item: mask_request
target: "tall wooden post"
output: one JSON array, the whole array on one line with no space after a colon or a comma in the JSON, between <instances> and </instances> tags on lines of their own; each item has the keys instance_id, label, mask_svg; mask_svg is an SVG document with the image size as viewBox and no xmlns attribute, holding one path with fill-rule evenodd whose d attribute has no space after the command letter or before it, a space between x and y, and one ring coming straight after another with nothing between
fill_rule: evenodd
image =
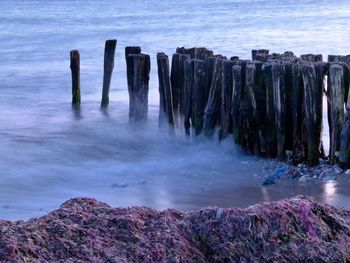
<instances>
[{"instance_id":1,"label":"tall wooden post","mask_svg":"<svg viewBox=\"0 0 350 263\"><path fill-rule=\"evenodd\" d=\"M331 126L330 131L331 131L330 136L330 160L333 165L337 162L337 158L340 148L340 142L341 130L344 119L344 70L342 66L337 64L331 64L329 68L329 81L330 109L330 122Z\"/></svg>"},{"instance_id":2,"label":"tall wooden post","mask_svg":"<svg viewBox=\"0 0 350 263\"><path fill-rule=\"evenodd\" d=\"M216 126L219 122L221 107L221 103L222 81L222 59L218 58L217 57L214 67L212 81L207 104L205 109L204 120L204 133L207 137L211 137L214 135Z\"/></svg>"},{"instance_id":3,"label":"tall wooden post","mask_svg":"<svg viewBox=\"0 0 350 263\"><path fill-rule=\"evenodd\" d=\"M72 105L75 106L79 106L81 102L80 87L80 54L78 50L72 50L70 53L70 64L72 80Z\"/></svg>"},{"instance_id":4,"label":"tall wooden post","mask_svg":"<svg viewBox=\"0 0 350 263\"><path fill-rule=\"evenodd\" d=\"M222 90L221 95L222 99L221 108L220 129L219 134L219 138L220 140L225 139L231 132L232 134L232 123L231 108L233 88L232 67L234 66L234 62L233 62L229 60L225 60L222 64Z\"/></svg>"},{"instance_id":5,"label":"tall wooden post","mask_svg":"<svg viewBox=\"0 0 350 263\"><path fill-rule=\"evenodd\" d=\"M231 114L232 118L233 134L234 140L236 144L240 144L240 140L241 134L240 135L241 126L240 107L242 96L242 90L244 86L244 82L242 74L242 66L238 65L236 65L232 67L233 87L233 92L231 106Z\"/></svg>"},{"instance_id":6,"label":"tall wooden post","mask_svg":"<svg viewBox=\"0 0 350 263\"><path fill-rule=\"evenodd\" d=\"M272 73L272 67L273 63L269 62L263 65L263 69L266 87L266 140L267 138L266 145L266 152L267 156L272 157L276 156L277 147L276 128L276 123L274 95L274 89Z\"/></svg>"},{"instance_id":7,"label":"tall wooden post","mask_svg":"<svg viewBox=\"0 0 350 263\"><path fill-rule=\"evenodd\" d=\"M277 142L277 159L283 161L281 160L285 160L286 155L285 154L285 128L286 124L285 113L285 92L284 65L277 63L272 64L272 72L273 94L274 105L275 117L276 132Z\"/></svg>"},{"instance_id":8,"label":"tall wooden post","mask_svg":"<svg viewBox=\"0 0 350 263\"><path fill-rule=\"evenodd\" d=\"M192 127L194 130L196 136L201 135L203 128L203 122L205 106L206 106L205 101L205 89L207 85L207 66L204 60L197 59L192 59L193 67L193 74L192 97L193 100L191 104L192 108L191 120L192 122Z\"/></svg>"},{"instance_id":9,"label":"tall wooden post","mask_svg":"<svg viewBox=\"0 0 350 263\"><path fill-rule=\"evenodd\" d=\"M145 54L130 54L127 58L127 71L128 81L129 103L129 118L131 122L135 122L144 121L147 119L148 111L148 101L149 81L150 67L151 69L150 60L150 56Z\"/></svg>"},{"instance_id":10,"label":"tall wooden post","mask_svg":"<svg viewBox=\"0 0 350 263\"><path fill-rule=\"evenodd\" d=\"M107 108L109 103L109 97L110 87L114 65L115 52L117 43L117 40L113 39L115 40L108 40L105 42L104 59L104 66L103 87L101 104L101 108Z\"/></svg>"},{"instance_id":11,"label":"tall wooden post","mask_svg":"<svg viewBox=\"0 0 350 263\"><path fill-rule=\"evenodd\" d=\"M175 124L174 120L173 105L172 92L172 88L170 80L170 73L168 56L163 53L158 53L157 56L158 73L159 87L160 102L159 115L159 125L161 128L166 121L170 126L170 127L174 128Z\"/></svg>"},{"instance_id":12,"label":"tall wooden post","mask_svg":"<svg viewBox=\"0 0 350 263\"><path fill-rule=\"evenodd\" d=\"M304 102L305 110L304 108L305 116L305 121L307 140L307 150L308 148L307 156L308 164L312 166L319 164L319 152L318 150L320 141L320 135L316 133L318 133L318 123L319 119L317 116L317 110L319 106L316 104L320 102L317 100L319 91L317 88L316 75L314 67L312 64L302 64L302 73L304 85Z\"/></svg>"},{"instance_id":13,"label":"tall wooden post","mask_svg":"<svg viewBox=\"0 0 350 263\"><path fill-rule=\"evenodd\" d=\"M185 131L188 136L190 135L191 127L192 104L192 100L193 92L192 93L193 85L193 65L191 59L189 59L184 61L184 114L185 112L184 119L184 125Z\"/></svg>"},{"instance_id":14,"label":"tall wooden post","mask_svg":"<svg viewBox=\"0 0 350 263\"><path fill-rule=\"evenodd\" d=\"M128 64L127 61L128 61L127 59L130 54L141 54L141 48L137 46L129 46L125 47L125 54L126 64ZM129 87L131 79L129 79L129 75L127 73L127 82ZM128 68L128 65L127 66Z\"/></svg>"}]
</instances>

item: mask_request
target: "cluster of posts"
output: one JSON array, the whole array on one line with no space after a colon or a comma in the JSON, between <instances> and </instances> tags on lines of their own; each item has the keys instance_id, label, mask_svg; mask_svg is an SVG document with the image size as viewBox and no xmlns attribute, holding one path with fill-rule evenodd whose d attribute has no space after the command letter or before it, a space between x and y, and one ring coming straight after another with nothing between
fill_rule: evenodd
<instances>
[{"instance_id":1,"label":"cluster of posts","mask_svg":"<svg viewBox=\"0 0 350 263\"><path fill-rule=\"evenodd\" d=\"M325 157L322 140L323 98L327 99L330 146L329 159L332 164L338 164L346 168L350 167L350 56L328 56L328 62L323 62L322 55L307 54L298 57L289 51L279 54L270 54L268 50L252 50L252 60L243 60L236 56L230 58L220 55L215 55L212 51L205 48L177 48L170 65L168 56L164 53L157 53L160 104L159 102L159 127L167 126L172 130L180 128L185 130L186 135L194 137L201 136L222 140L232 135L236 144L240 145L245 151L252 154L286 160L288 154L290 160L296 164L305 162L312 166L319 164L319 159ZM129 98L129 118L133 123L147 120L150 65L150 56L141 53L141 47L126 47L125 52ZM108 107L110 85L114 62L116 40L107 40L105 47L103 89L101 108ZM71 60L73 105L80 105L79 65L79 51L71 51Z\"/></svg>"}]
</instances>

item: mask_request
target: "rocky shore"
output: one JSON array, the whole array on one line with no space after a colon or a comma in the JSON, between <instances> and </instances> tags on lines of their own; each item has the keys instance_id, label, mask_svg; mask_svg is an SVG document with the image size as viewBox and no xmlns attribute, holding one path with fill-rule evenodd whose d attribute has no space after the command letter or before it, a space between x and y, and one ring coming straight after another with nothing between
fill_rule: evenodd
<instances>
[{"instance_id":1,"label":"rocky shore","mask_svg":"<svg viewBox=\"0 0 350 263\"><path fill-rule=\"evenodd\" d=\"M88 198L73 199L66 202L58 209L45 216L25 221L0 221L0 262L7 262L350 262L350 211L320 204L310 198L299 196L294 198L251 206L245 209L224 209L212 207L185 213L174 210L158 211L143 207L113 208L104 203Z\"/></svg>"},{"instance_id":2,"label":"rocky shore","mask_svg":"<svg viewBox=\"0 0 350 263\"><path fill-rule=\"evenodd\" d=\"M346 170L341 169L338 165L333 165L327 160L320 159L320 164L312 167L305 164L292 165L287 162L285 163L283 162L271 161L265 165L264 169L266 175L262 183L264 185L271 185L276 183L280 180L297 180L302 184L311 182L315 182L336 180L340 177L346 177L350 179L350 169Z\"/></svg>"}]
</instances>

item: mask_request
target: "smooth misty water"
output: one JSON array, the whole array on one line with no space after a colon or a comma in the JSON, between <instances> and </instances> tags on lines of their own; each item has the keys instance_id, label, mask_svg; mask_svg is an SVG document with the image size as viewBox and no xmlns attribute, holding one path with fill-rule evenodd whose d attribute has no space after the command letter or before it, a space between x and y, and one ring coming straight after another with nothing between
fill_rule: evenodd
<instances>
[{"instance_id":1,"label":"smooth misty water","mask_svg":"<svg viewBox=\"0 0 350 263\"><path fill-rule=\"evenodd\" d=\"M244 156L228 141L222 144L197 142L189 143L180 135L175 138L159 132L157 128L157 108L158 100L155 56L160 50L172 55L177 46L204 46L224 55L237 55L249 59L251 48L268 48L276 53L291 50L298 54L312 52L326 54L349 53L350 34L349 29L350 1L283 1L279 0L267 1L192 0L170 1L142 0L126 1L95 1L83 0L69 1L1 0L0 5L0 177L0 218L14 219L27 218L40 215L57 207L68 198L80 196L95 197L114 206L145 205L160 209L171 207L187 210L209 205L242 207L260 201L272 200L301 193L314 195L321 201L340 206L350 207L348 182L333 182L302 186L290 181L266 188L261 186L266 161ZM149 122L147 127L130 127L127 122L128 102L123 49L127 45L139 45L152 56L152 63ZM102 77L104 41L110 38L118 38L115 70L112 83L111 102L108 116L99 111ZM79 115L71 111L69 56L70 49L79 49L81 53L82 108Z\"/></svg>"}]
</instances>

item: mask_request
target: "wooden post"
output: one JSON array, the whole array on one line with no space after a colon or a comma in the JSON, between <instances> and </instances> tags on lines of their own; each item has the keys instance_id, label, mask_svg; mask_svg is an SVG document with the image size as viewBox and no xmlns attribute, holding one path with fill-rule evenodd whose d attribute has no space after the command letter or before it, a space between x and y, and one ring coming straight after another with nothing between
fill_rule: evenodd
<instances>
[{"instance_id":1,"label":"wooden post","mask_svg":"<svg viewBox=\"0 0 350 263\"><path fill-rule=\"evenodd\" d=\"M160 102L159 113L159 125L161 128L166 121L170 126L174 128L175 124L174 119L173 107L172 92L172 88L170 80L169 62L167 54L162 53L158 53L157 56L158 73L159 87Z\"/></svg>"},{"instance_id":2,"label":"wooden post","mask_svg":"<svg viewBox=\"0 0 350 263\"><path fill-rule=\"evenodd\" d=\"M272 74L272 67L273 63L272 62L268 62L263 65L263 70L265 79L266 87L266 140L267 138L266 145L266 152L267 156L271 157L275 157L277 149L276 126L275 124L276 122L274 96L274 88Z\"/></svg>"},{"instance_id":3,"label":"wooden post","mask_svg":"<svg viewBox=\"0 0 350 263\"><path fill-rule=\"evenodd\" d=\"M256 64L248 63L245 69L245 86L243 94L244 94L242 102L242 128L241 137L242 141L241 142L242 146L250 152L256 154L260 154L260 149L257 126L257 108L255 96L254 92L255 74L256 70L254 65Z\"/></svg>"},{"instance_id":4,"label":"wooden post","mask_svg":"<svg viewBox=\"0 0 350 263\"><path fill-rule=\"evenodd\" d=\"M126 64L128 64L127 61L128 56L131 54L141 54L141 48L137 46L128 46L126 47L125 48L125 54ZM130 78L129 80L129 75L127 73L127 81L129 87L131 80ZM128 65L127 66L128 68Z\"/></svg>"},{"instance_id":5,"label":"wooden post","mask_svg":"<svg viewBox=\"0 0 350 263\"><path fill-rule=\"evenodd\" d=\"M149 87L150 61L150 56L145 54L130 54L127 58L127 71L128 81L129 103L129 116L130 122L135 122L144 121L147 119L148 109L148 95Z\"/></svg>"},{"instance_id":6,"label":"wooden post","mask_svg":"<svg viewBox=\"0 0 350 263\"><path fill-rule=\"evenodd\" d=\"M241 132L240 134L241 128L241 111L240 106L242 99L242 90L244 87L244 81L242 71L242 66L238 65L236 65L232 67L233 86L233 92L231 106L231 114L232 118L233 134L234 140L236 144L240 144L241 138ZM244 69L245 71L245 66Z\"/></svg>"},{"instance_id":7,"label":"wooden post","mask_svg":"<svg viewBox=\"0 0 350 263\"><path fill-rule=\"evenodd\" d=\"M301 135L302 133L302 126L303 118L302 114L303 96L303 83L301 73L301 65L298 63L292 63L292 84L291 107L291 123L292 123L293 153L294 158L299 157L298 162L301 162L304 157L304 155Z\"/></svg>"},{"instance_id":8,"label":"wooden post","mask_svg":"<svg viewBox=\"0 0 350 263\"><path fill-rule=\"evenodd\" d=\"M312 64L307 63L302 65L302 74L304 86L304 102L305 110L304 108L305 116L305 121L307 140L307 150L308 148L307 157L308 165L313 166L319 164L319 154L320 134L318 134L318 123L316 123L320 120L317 115L319 104L317 106L319 93L322 93L322 89L321 91L318 90L315 69Z\"/></svg>"},{"instance_id":9,"label":"wooden post","mask_svg":"<svg viewBox=\"0 0 350 263\"><path fill-rule=\"evenodd\" d=\"M190 136L191 125L192 105L192 100L193 92L192 94L193 76L193 65L191 59L189 59L184 61L184 113L185 111L184 120L184 126L186 135Z\"/></svg>"},{"instance_id":10,"label":"wooden post","mask_svg":"<svg viewBox=\"0 0 350 263\"><path fill-rule=\"evenodd\" d=\"M186 108L185 103L185 68L184 70L185 61L190 59L190 55L188 54L181 54L179 58L179 72L178 76L179 92L179 105L180 123L182 127L184 125L185 109Z\"/></svg>"},{"instance_id":11,"label":"wooden post","mask_svg":"<svg viewBox=\"0 0 350 263\"><path fill-rule=\"evenodd\" d=\"M204 133L207 137L211 137L215 134L215 129L220 120L221 101L222 83L222 59L217 58L215 62L214 67L211 85L208 101L205 109L204 120Z\"/></svg>"},{"instance_id":12,"label":"wooden post","mask_svg":"<svg viewBox=\"0 0 350 263\"><path fill-rule=\"evenodd\" d=\"M75 106L79 106L81 102L80 87L80 54L78 50L73 50L71 51L70 52L70 64L72 80L72 105Z\"/></svg>"},{"instance_id":13,"label":"wooden post","mask_svg":"<svg viewBox=\"0 0 350 263\"><path fill-rule=\"evenodd\" d=\"M105 42L104 59L104 68L103 83L103 87L101 104L101 108L107 108L109 103L109 94L112 75L112 74L114 67L115 49L116 51L117 40L108 40Z\"/></svg>"},{"instance_id":14,"label":"wooden post","mask_svg":"<svg viewBox=\"0 0 350 263\"><path fill-rule=\"evenodd\" d=\"M232 69L233 65L234 67L234 62L227 60L226 60L222 62L222 88L221 95L222 99L221 108L220 128L219 135L219 140L225 139L231 132L232 134L232 123L231 108L233 88Z\"/></svg>"},{"instance_id":15,"label":"wooden post","mask_svg":"<svg viewBox=\"0 0 350 263\"><path fill-rule=\"evenodd\" d=\"M207 66L205 61L197 59L192 60L193 66L193 81L192 90L193 94L192 96L193 100L191 104L192 104L192 113L191 115L192 127L194 131L197 136L201 134L203 129L203 122L205 106L206 106L205 101L205 91L207 84Z\"/></svg>"},{"instance_id":16,"label":"wooden post","mask_svg":"<svg viewBox=\"0 0 350 263\"><path fill-rule=\"evenodd\" d=\"M277 159L281 161L286 159L285 150L285 132L286 134L285 128L286 124L285 113L285 92L284 65L277 63L272 64L272 72L273 94L274 105L275 117L276 132L277 142Z\"/></svg>"},{"instance_id":17,"label":"wooden post","mask_svg":"<svg viewBox=\"0 0 350 263\"><path fill-rule=\"evenodd\" d=\"M285 144L285 149L288 150L293 150L293 130L292 121L288 121L288 120L292 120L292 101L293 95L292 97L293 91L293 63L289 61L283 61L283 65L285 69L285 113L286 123Z\"/></svg>"},{"instance_id":18,"label":"wooden post","mask_svg":"<svg viewBox=\"0 0 350 263\"><path fill-rule=\"evenodd\" d=\"M330 107L330 117L331 125L330 132L331 130L330 137L330 160L332 164L335 164L337 160L337 156L340 149L340 142L341 130L344 119L344 70L342 66L337 64L331 64L329 68L329 83Z\"/></svg>"},{"instance_id":19,"label":"wooden post","mask_svg":"<svg viewBox=\"0 0 350 263\"><path fill-rule=\"evenodd\" d=\"M263 62L259 61L254 61L250 63L254 65L254 82L253 89L254 97L256 105L256 117L255 115L256 120L258 141L257 146L258 144L258 154L266 155L266 133L265 135L266 127L266 86L263 71Z\"/></svg>"},{"instance_id":20,"label":"wooden post","mask_svg":"<svg viewBox=\"0 0 350 263\"><path fill-rule=\"evenodd\" d=\"M317 122L316 120L317 125L316 130L317 128L317 133L319 144L318 149L320 157L324 157L325 155L323 144L322 136L323 130L323 97L325 89L325 77L327 73L328 69L328 64L324 62L315 62L313 65L315 70L316 78L316 87L317 87L315 95L316 114Z\"/></svg>"},{"instance_id":21,"label":"wooden post","mask_svg":"<svg viewBox=\"0 0 350 263\"><path fill-rule=\"evenodd\" d=\"M344 122L344 123L342 127L340 142L340 153L339 160L344 169L349 169L350 167L350 109L348 106L347 109Z\"/></svg>"},{"instance_id":22,"label":"wooden post","mask_svg":"<svg viewBox=\"0 0 350 263\"><path fill-rule=\"evenodd\" d=\"M180 53L176 53L172 55L171 76L171 82L172 92L173 108L175 123L177 127L179 123L181 96L181 89L183 86L183 76L180 76L180 58L181 54Z\"/></svg>"}]
</instances>

